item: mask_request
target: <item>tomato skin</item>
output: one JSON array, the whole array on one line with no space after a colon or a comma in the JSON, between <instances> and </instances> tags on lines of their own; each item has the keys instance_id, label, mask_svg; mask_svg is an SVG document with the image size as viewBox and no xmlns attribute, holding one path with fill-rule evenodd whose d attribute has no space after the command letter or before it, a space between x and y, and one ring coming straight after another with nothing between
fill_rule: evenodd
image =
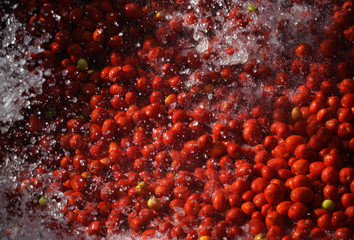
<instances>
[{"instance_id":1,"label":"tomato skin","mask_svg":"<svg viewBox=\"0 0 354 240\"><path fill-rule=\"evenodd\" d=\"M347 108L352 108L354 105L354 93L348 93L346 94L342 97L341 102L342 107Z\"/></svg>"},{"instance_id":2,"label":"tomato skin","mask_svg":"<svg viewBox=\"0 0 354 240\"><path fill-rule=\"evenodd\" d=\"M312 188L313 184L312 180L306 176L304 175L296 175L296 176L291 179L293 179L292 186L289 187L292 189L299 187L305 187Z\"/></svg>"},{"instance_id":3,"label":"tomato skin","mask_svg":"<svg viewBox=\"0 0 354 240\"><path fill-rule=\"evenodd\" d=\"M264 231L266 227L264 223L262 221L258 220L251 220L248 224L249 230L252 236L254 236Z\"/></svg>"},{"instance_id":4,"label":"tomato skin","mask_svg":"<svg viewBox=\"0 0 354 240\"><path fill-rule=\"evenodd\" d=\"M244 202L241 206L241 210L243 211L243 213L249 216L251 216L255 211L255 206L252 202L248 201Z\"/></svg>"},{"instance_id":5,"label":"tomato skin","mask_svg":"<svg viewBox=\"0 0 354 240\"><path fill-rule=\"evenodd\" d=\"M276 211L280 214L284 216L288 216L288 212L290 208L293 203L290 201L284 201L280 203L276 206Z\"/></svg>"},{"instance_id":6,"label":"tomato skin","mask_svg":"<svg viewBox=\"0 0 354 240\"><path fill-rule=\"evenodd\" d=\"M90 236L93 235L100 235L104 234L105 228L105 226L103 222L101 221L94 221L90 223L87 227L87 231Z\"/></svg>"},{"instance_id":7,"label":"tomato skin","mask_svg":"<svg viewBox=\"0 0 354 240\"><path fill-rule=\"evenodd\" d=\"M343 163L343 160L339 153L332 153L330 152L329 154L325 155L323 159L325 168L330 166L336 168L338 172L342 167Z\"/></svg>"},{"instance_id":8,"label":"tomato skin","mask_svg":"<svg viewBox=\"0 0 354 240\"><path fill-rule=\"evenodd\" d=\"M339 192L338 188L332 185L326 185L323 190L323 197L326 199L334 200L334 201L338 200L339 196Z\"/></svg>"},{"instance_id":9,"label":"tomato skin","mask_svg":"<svg viewBox=\"0 0 354 240\"><path fill-rule=\"evenodd\" d=\"M346 78L348 79L345 79L341 82L339 86L340 90L343 94L352 93L354 93L354 81L352 79Z\"/></svg>"},{"instance_id":10,"label":"tomato skin","mask_svg":"<svg viewBox=\"0 0 354 240\"><path fill-rule=\"evenodd\" d=\"M293 189L290 194L291 200L294 202L300 202L306 204L310 203L312 201L313 197L313 193L311 189L307 187L298 187L294 189Z\"/></svg>"},{"instance_id":11,"label":"tomato skin","mask_svg":"<svg viewBox=\"0 0 354 240\"><path fill-rule=\"evenodd\" d=\"M227 199L224 194L220 191L216 192L218 193L214 193L212 198L213 206L217 211L224 212L228 206L227 201Z\"/></svg>"},{"instance_id":12,"label":"tomato skin","mask_svg":"<svg viewBox=\"0 0 354 240\"><path fill-rule=\"evenodd\" d=\"M275 238L275 239L283 237L285 234L285 233L282 227L276 226L278 225L275 225L271 226L268 230L267 234L266 234L268 238Z\"/></svg>"},{"instance_id":13,"label":"tomato skin","mask_svg":"<svg viewBox=\"0 0 354 240\"><path fill-rule=\"evenodd\" d=\"M276 157L278 158L273 158L267 161L267 166L272 167L274 170L279 171L281 169L287 168L288 166L288 165L285 159L280 157Z\"/></svg>"},{"instance_id":14,"label":"tomato skin","mask_svg":"<svg viewBox=\"0 0 354 240\"><path fill-rule=\"evenodd\" d=\"M306 142L305 138L299 135L291 135L293 136L289 136L285 141L285 145L286 149L290 152L294 152L297 146L302 145L300 144L305 144Z\"/></svg>"},{"instance_id":15,"label":"tomato skin","mask_svg":"<svg viewBox=\"0 0 354 240\"><path fill-rule=\"evenodd\" d=\"M351 229L347 227L341 227L343 228L338 228L335 233L335 238L338 239L345 239L343 240L351 239L352 237L353 232L352 229Z\"/></svg>"},{"instance_id":16,"label":"tomato skin","mask_svg":"<svg viewBox=\"0 0 354 240\"><path fill-rule=\"evenodd\" d=\"M341 198L341 202L343 206L343 207L347 208L353 206L354 204L354 193L347 193L343 194Z\"/></svg>"},{"instance_id":17,"label":"tomato skin","mask_svg":"<svg viewBox=\"0 0 354 240\"><path fill-rule=\"evenodd\" d=\"M276 211L272 211L268 213L265 220L266 225L269 229L272 226L283 226L285 222L284 219L283 215L280 214Z\"/></svg>"},{"instance_id":18,"label":"tomato skin","mask_svg":"<svg viewBox=\"0 0 354 240\"><path fill-rule=\"evenodd\" d=\"M277 184L272 183L268 185L264 191L265 197L268 203L276 205L274 204L276 204L280 203L284 197L284 195L285 193L283 188Z\"/></svg>"},{"instance_id":19,"label":"tomato skin","mask_svg":"<svg viewBox=\"0 0 354 240\"><path fill-rule=\"evenodd\" d=\"M326 167L322 172L321 177L322 181L326 184L336 184L338 181L338 171L333 167Z\"/></svg>"},{"instance_id":20,"label":"tomato skin","mask_svg":"<svg viewBox=\"0 0 354 240\"><path fill-rule=\"evenodd\" d=\"M348 223L348 218L344 212L342 211L337 211L332 213L332 217L331 222L334 228L336 229L342 227L346 227Z\"/></svg>"},{"instance_id":21,"label":"tomato skin","mask_svg":"<svg viewBox=\"0 0 354 240\"><path fill-rule=\"evenodd\" d=\"M313 238L319 238L324 237L326 236L326 232L324 230L317 227L313 229L312 229L310 233L310 237Z\"/></svg>"},{"instance_id":22,"label":"tomato skin","mask_svg":"<svg viewBox=\"0 0 354 240\"><path fill-rule=\"evenodd\" d=\"M310 171L310 175L311 174L315 177L319 178L320 177L322 172L325 167L323 162L315 162L311 163L309 167Z\"/></svg>"},{"instance_id":23,"label":"tomato skin","mask_svg":"<svg viewBox=\"0 0 354 240\"><path fill-rule=\"evenodd\" d=\"M321 216L317 219L317 224L321 229L326 230L331 230L333 227L331 221L331 217L329 215L325 214Z\"/></svg>"},{"instance_id":24,"label":"tomato skin","mask_svg":"<svg viewBox=\"0 0 354 240\"><path fill-rule=\"evenodd\" d=\"M353 114L351 110L352 109L346 108L341 108L337 111L338 121L341 123L347 122L351 122L353 118Z\"/></svg>"},{"instance_id":25,"label":"tomato skin","mask_svg":"<svg viewBox=\"0 0 354 240\"><path fill-rule=\"evenodd\" d=\"M255 195L252 201L253 201L253 203L256 207L260 208L264 205L268 203L267 202L264 196L264 193L260 193L256 195Z\"/></svg>"},{"instance_id":26,"label":"tomato skin","mask_svg":"<svg viewBox=\"0 0 354 240\"><path fill-rule=\"evenodd\" d=\"M310 231L317 225L310 219L301 219L303 220L299 220L296 224L296 229L308 231Z\"/></svg>"},{"instance_id":27,"label":"tomato skin","mask_svg":"<svg viewBox=\"0 0 354 240\"><path fill-rule=\"evenodd\" d=\"M87 188L87 180L80 175L76 175L72 177L70 181L71 188L76 192L84 192Z\"/></svg>"},{"instance_id":28,"label":"tomato skin","mask_svg":"<svg viewBox=\"0 0 354 240\"><path fill-rule=\"evenodd\" d=\"M346 208L344 214L345 212L345 214L349 219L349 220L353 219L354 215L354 207L352 206L350 206Z\"/></svg>"},{"instance_id":29,"label":"tomato skin","mask_svg":"<svg viewBox=\"0 0 354 240\"><path fill-rule=\"evenodd\" d=\"M241 225L243 223L244 219L244 215L243 211L239 208L237 207L233 207L235 208L232 208L226 213L225 220L232 223L233 224Z\"/></svg>"},{"instance_id":30,"label":"tomato skin","mask_svg":"<svg viewBox=\"0 0 354 240\"><path fill-rule=\"evenodd\" d=\"M311 149L307 144L300 144L295 150L294 154L297 159L305 159L309 161L316 161L318 157L318 154L312 150Z\"/></svg>"},{"instance_id":31,"label":"tomato skin","mask_svg":"<svg viewBox=\"0 0 354 240\"><path fill-rule=\"evenodd\" d=\"M259 128L254 124L249 124L251 125L246 126L243 131L243 137L245 141L252 145L255 145L259 143L261 139L261 132Z\"/></svg>"},{"instance_id":32,"label":"tomato skin","mask_svg":"<svg viewBox=\"0 0 354 240\"><path fill-rule=\"evenodd\" d=\"M189 216L194 216L198 214L199 212L200 206L198 202L194 200L190 200L185 203L184 208L185 213Z\"/></svg>"},{"instance_id":33,"label":"tomato skin","mask_svg":"<svg viewBox=\"0 0 354 240\"><path fill-rule=\"evenodd\" d=\"M304 218L307 214L308 210L306 206L300 202L294 202L290 207L288 213L288 217L293 220L297 221Z\"/></svg>"},{"instance_id":34,"label":"tomato skin","mask_svg":"<svg viewBox=\"0 0 354 240\"><path fill-rule=\"evenodd\" d=\"M345 167L347 168L342 168L339 173L339 179L342 184L348 186L353 182L354 178L354 168L350 167Z\"/></svg>"},{"instance_id":35,"label":"tomato skin","mask_svg":"<svg viewBox=\"0 0 354 240\"><path fill-rule=\"evenodd\" d=\"M268 184L266 180L263 178L259 178L255 179L252 183L251 186L252 191L256 193L263 193L264 189L266 188Z\"/></svg>"},{"instance_id":36,"label":"tomato skin","mask_svg":"<svg viewBox=\"0 0 354 240\"><path fill-rule=\"evenodd\" d=\"M341 139L345 139L348 140L352 138L353 138L354 134L354 128L352 124L348 122L343 122L345 123L340 124L338 128L338 135ZM354 97L353 100L354 102Z\"/></svg>"},{"instance_id":37,"label":"tomato skin","mask_svg":"<svg viewBox=\"0 0 354 240\"><path fill-rule=\"evenodd\" d=\"M291 169L294 174L306 175L309 171L309 167L310 163L305 159L298 159L300 160L296 160L291 166Z\"/></svg>"}]
</instances>

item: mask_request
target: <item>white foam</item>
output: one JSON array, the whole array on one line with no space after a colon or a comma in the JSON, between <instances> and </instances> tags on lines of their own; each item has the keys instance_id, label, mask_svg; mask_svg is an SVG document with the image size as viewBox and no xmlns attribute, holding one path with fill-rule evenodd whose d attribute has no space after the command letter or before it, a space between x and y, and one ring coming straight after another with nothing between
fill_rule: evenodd
<instances>
[{"instance_id":1,"label":"white foam","mask_svg":"<svg viewBox=\"0 0 354 240\"><path fill-rule=\"evenodd\" d=\"M18 120L24 119L20 111L22 108L26 108L30 106L29 98L33 96L41 91L41 85L43 81L42 72L38 69L35 73L28 70L26 66L27 61L24 57L26 51L29 50L33 52L37 52L41 50L38 45L36 46L31 44L32 39L28 33L26 33L25 27L12 15L6 14L2 20L6 24L5 28L1 31L0 36L3 40L1 44L0 59L0 107L0 121L9 125ZM23 39L18 39L18 34L23 34Z\"/></svg>"}]
</instances>

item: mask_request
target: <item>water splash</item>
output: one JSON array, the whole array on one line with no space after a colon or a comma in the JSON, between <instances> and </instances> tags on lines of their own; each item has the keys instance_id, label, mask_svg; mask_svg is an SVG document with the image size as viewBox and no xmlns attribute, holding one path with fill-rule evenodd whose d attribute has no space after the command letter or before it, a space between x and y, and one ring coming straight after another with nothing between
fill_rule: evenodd
<instances>
[{"instance_id":1,"label":"water splash","mask_svg":"<svg viewBox=\"0 0 354 240\"><path fill-rule=\"evenodd\" d=\"M0 51L0 102L0 121L8 126L6 127L2 127L2 131L6 130L11 125L16 121L23 119L23 115L21 113L21 108L30 108L30 103L29 99L36 94L41 92L41 85L44 81L42 72L38 69L35 71L30 71L27 67L27 61L24 57L27 50L34 52L38 52L42 50L38 45L32 45L33 41L30 35L26 33L25 26L16 19L14 15L5 14L1 21L3 23L4 27L0 33L0 39L2 39ZM40 42L45 41L43 38Z\"/></svg>"}]
</instances>

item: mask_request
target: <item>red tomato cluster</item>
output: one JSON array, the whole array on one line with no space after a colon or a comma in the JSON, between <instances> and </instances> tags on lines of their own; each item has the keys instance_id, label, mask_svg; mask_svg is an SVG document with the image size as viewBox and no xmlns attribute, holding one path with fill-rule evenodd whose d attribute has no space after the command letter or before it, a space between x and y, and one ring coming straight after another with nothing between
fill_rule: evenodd
<instances>
[{"instance_id":1,"label":"red tomato cluster","mask_svg":"<svg viewBox=\"0 0 354 240\"><path fill-rule=\"evenodd\" d=\"M253 34L258 31L266 37L269 32L255 28L252 21L257 14L261 14L254 5L232 7L235 1L227 1L223 8L216 1L202 0L196 3L201 11L210 14L200 19L188 1L179 0L171 1L154 0L150 1L72 0L20 0L13 12L27 27L28 31L34 39L49 33L51 42L41 44L45 50L39 53L28 53L29 68L40 68L51 72L44 78L43 93L34 98L31 110L24 110L27 119L16 124L7 135L1 135L4 145L12 147L17 154L27 154L29 163L41 160L33 178L26 181L7 198L12 199L30 185L61 203L66 224L47 223L63 239L84 228L89 236L107 237L126 232L132 233L130 237L198 240L221 239L353 239L354 217L354 95L353 0L314 1L312 9L332 18L309 23L309 29L316 29L315 43L291 40L291 49L270 61L250 59L244 64L222 66L218 69L204 68L213 55L210 51L200 52L194 46L191 28L200 21L205 25L211 42L216 41L215 26L221 17L234 21L233 29L247 29L244 34ZM226 51L229 57L240 50L237 46L229 46ZM47 187L41 177L44 173L51 176L51 183ZM289 7L306 2L300 0L283 3ZM278 32L286 31L287 24L279 21ZM260 54L271 54L265 45Z\"/></svg>"}]
</instances>

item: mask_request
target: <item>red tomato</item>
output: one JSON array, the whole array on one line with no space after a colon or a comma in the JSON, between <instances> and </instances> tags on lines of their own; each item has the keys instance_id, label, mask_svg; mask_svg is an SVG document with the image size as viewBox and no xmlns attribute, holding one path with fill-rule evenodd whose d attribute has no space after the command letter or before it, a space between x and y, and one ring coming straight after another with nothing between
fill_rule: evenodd
<instances>
[{"instance_id":1,"label":"red tomato","mask_svg":"<svg viewBox=\"0 0 354 240\"><path fill-rule=\"evenodd\" d=\"M300 202L294 202L290 207L288 211L288 217L293 220L296 221L297 221L306 217L308 211L307 206Z\"/></svg>"},{"instance_id":2,"label":"red tomato","mask_svg":"<svg viewBox=\"0 0 354 240\"><path fill-rule=\"evenodd\" d=\"M295 202L300 202L306 204L307 204L311 202L313 197L313 193L311 189L307 187L298 187L291 191L290 196L292 201Z\"/></svg>"},{"instance_id":3,"label":"red tomato","mask_svg":"<svg viewBox=\"0 0 354 240\"><path fill-rule=\"evenodd\" d=\"M283 187L277 184L272 183L268 185L264 191L265 197L268 202L268 203L272 204L276 204L281 202L283 200L285 193Z\"/></svg>"}]
</instances>

